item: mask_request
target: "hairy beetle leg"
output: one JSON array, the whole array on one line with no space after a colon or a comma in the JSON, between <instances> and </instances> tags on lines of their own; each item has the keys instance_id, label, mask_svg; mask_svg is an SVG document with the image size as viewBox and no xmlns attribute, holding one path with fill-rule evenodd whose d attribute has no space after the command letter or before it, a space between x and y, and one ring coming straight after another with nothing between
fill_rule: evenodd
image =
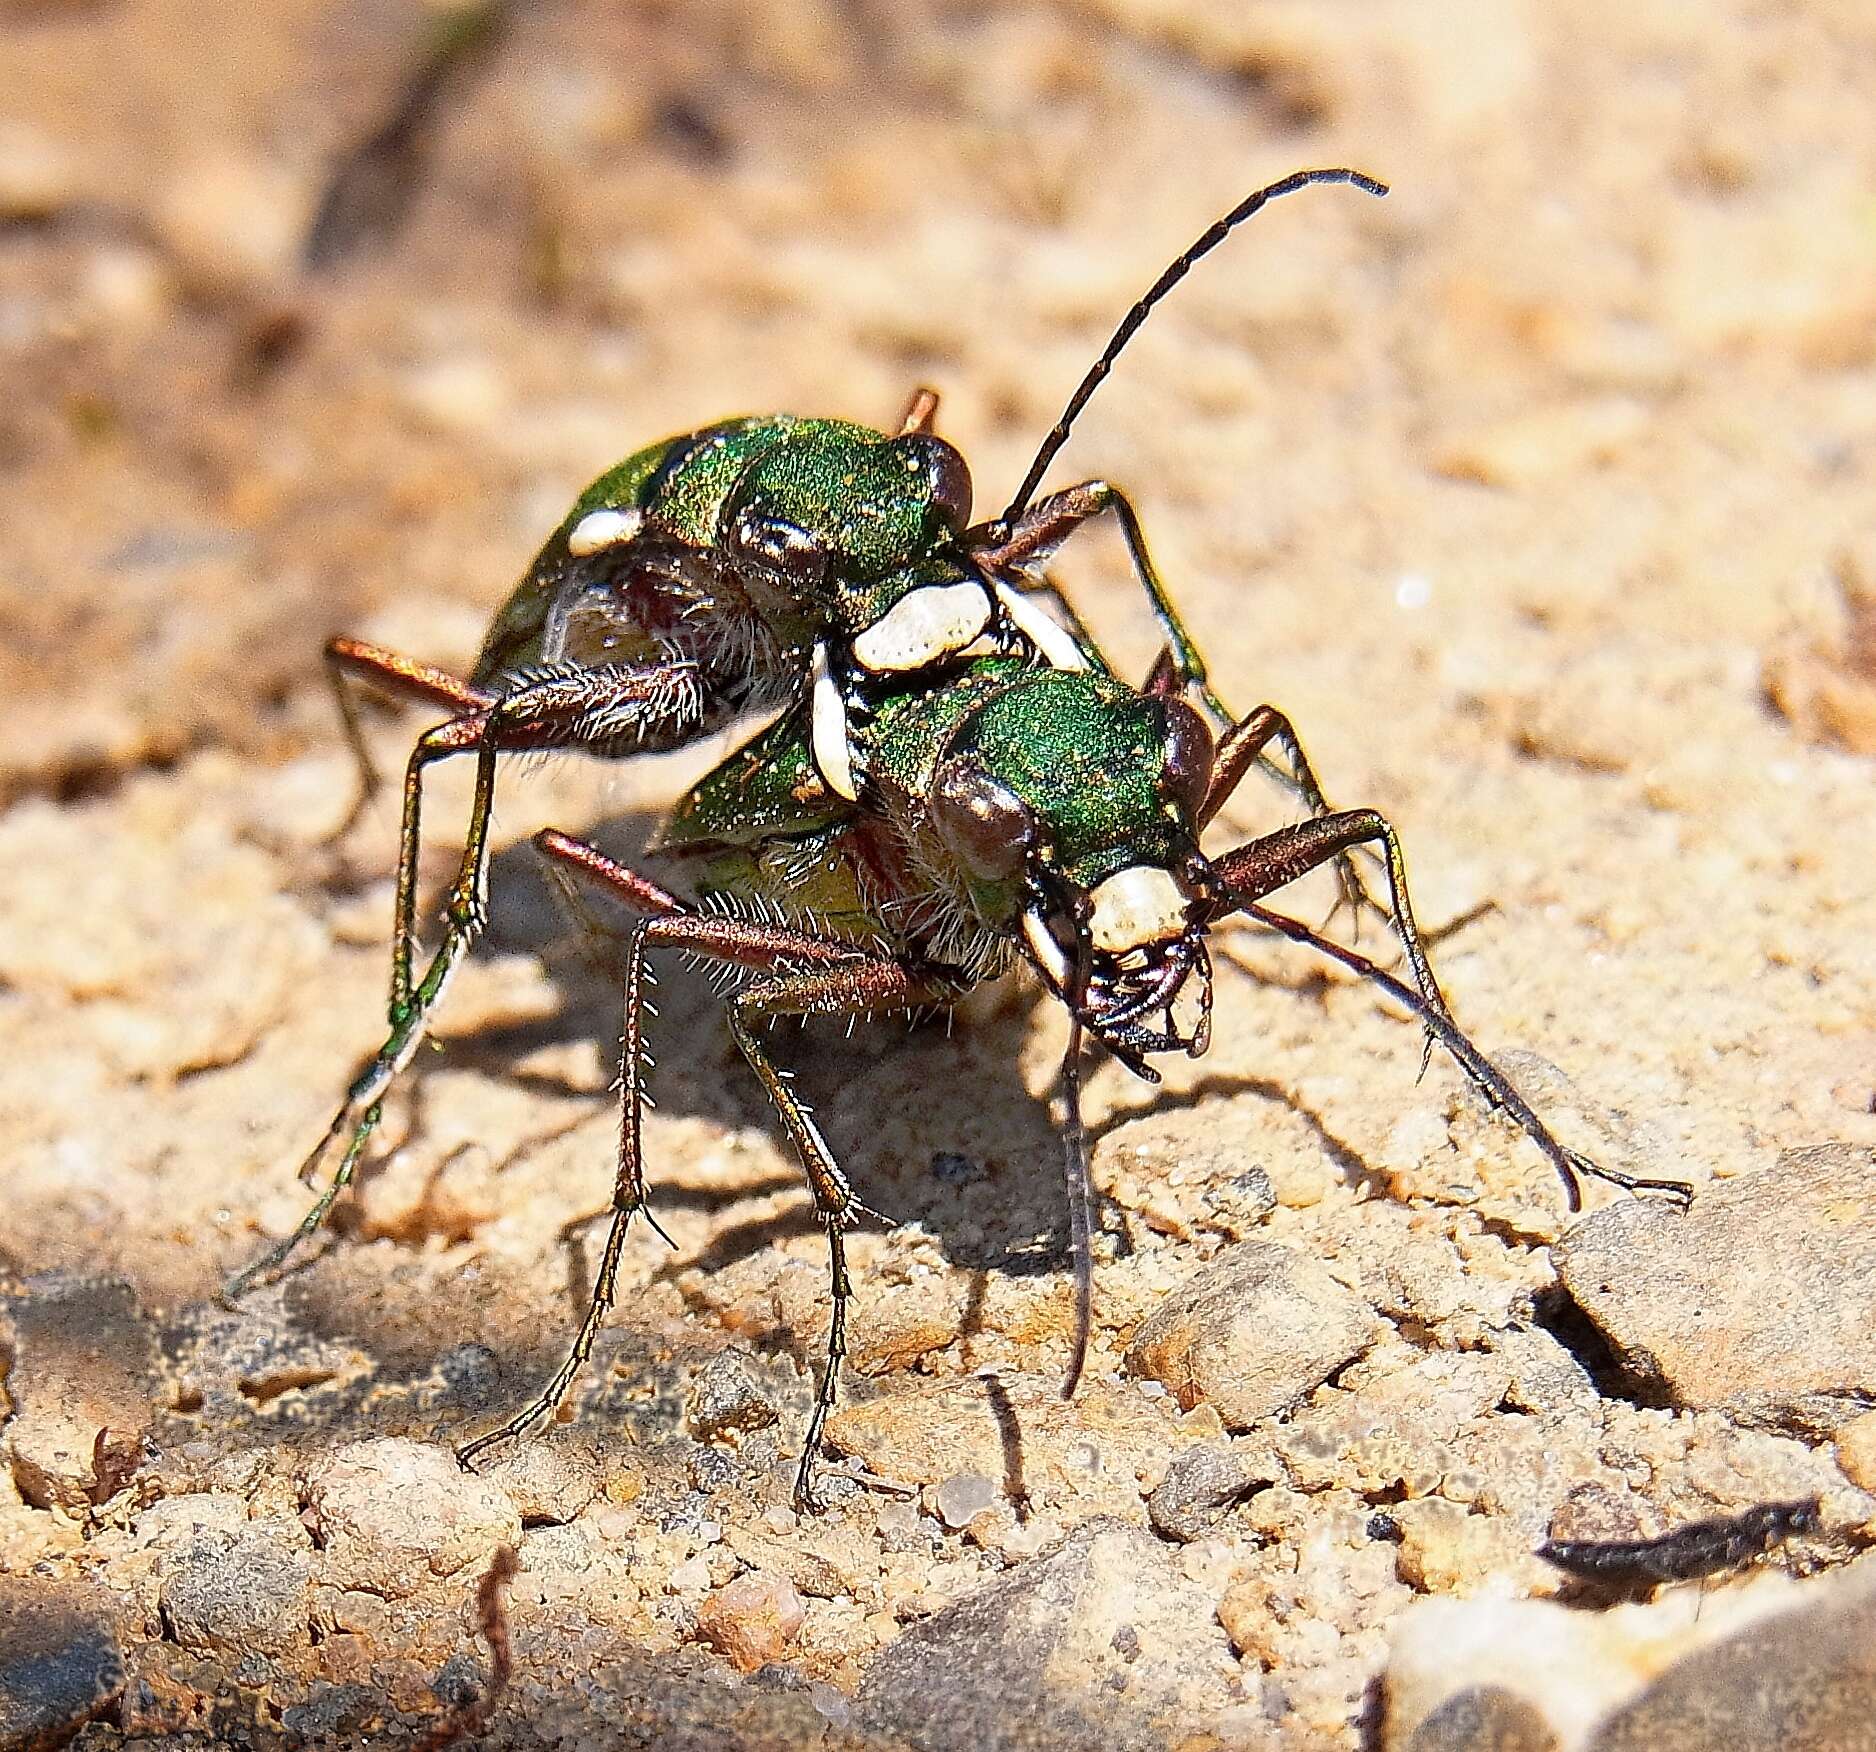
<instances>
[{"instance_id":1,"label":"hairy beetle leg","mask_svg":"<svg viewBox=\"0 0 1876 1752\"><path fill-rule=\"evenodd\" d=\"M368 745L352 683L360 683L400 701L437 705L458 713L487 708L496 696L436 667L371 643L346 636L329 639L323 651L324 670L340 717L343 733L355 761L357 784L352 804L331 837L336 841L349 834L384 783Z\"/></svg>"},{"instance_id":2,"label":"hairy beetle leg","mask_svg":"<svg viewBox=\"0 0 1876 1752\"><path fill-rule=\"evenodd\" d=\"M312 1180L331 1147L346 1139L339 1169L294 1233L228 1282L223 1297L237 1297L264 1273L278 1268L318 1227L352 1178L370 1133L379 1120L384 1092L410 1061L427 1034L430 1016L486 922L489 845L497 762L502 753L619 745L668 746L702 720L701 697L692 665L616 666L551 676L516 688L438 726L420 738L407 764L398 874L388 1037L350 1089L334 1120L301 1166L301 1179ZM475 790L461 862L444 910L444 938L420 982L412 983L422 774L432 761L468 751L477 755ZM468 686L417 664L399 673L414 694ZM385 673L375 647L364 665L374 677Z\"/></svg>"},{"instance_id":3,"label":"hairy beetle leg","mask_svg":"<svg viewBox=\"0 0 1876 1752\"><path fill-rule=\"evenodd\" d=\"M756 1035L753 1024L771 1016L857 1015L949 1001L957 988L941 976L857 949L848 943L785 927L694 913L654 882L612 861L587 844L550 830L535 837L536 848L581 875L601 881L634 909L652 914L635 927L629 959L621 1059L621 1141L611 1226L587 1312L568 1354L540 1395L505 1424L459 1449L463 1463L551 1415L581 1370L616 1295L617 1271L631 1217L644 1206L642 1130L644 1056L642 1043L644 960L651 947L676 946L767 975L727 1000L731 1036L770 1097L802 1165L829 1247L831 1310L824 1362L796 1477L795 1497L804 1510L818 1507L812 1476L824 1426L837 1394L840 1367L846 1353L846 1315L851 1293L843 1235L862 1210L809 1110Z\"/></svg>"}]
</instances>

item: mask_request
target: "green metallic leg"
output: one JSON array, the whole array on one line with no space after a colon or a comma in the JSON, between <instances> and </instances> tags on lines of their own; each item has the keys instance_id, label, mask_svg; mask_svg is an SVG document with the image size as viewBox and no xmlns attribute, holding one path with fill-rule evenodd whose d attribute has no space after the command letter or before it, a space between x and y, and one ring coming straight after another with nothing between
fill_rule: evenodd
<instances>
[{"instance_id":1,"label":"green metallic leg","mask_svg":"<svg viewBox=\"0 0 1876 1752\"><path fill-rule=\"evenodd\" d=\"M1023 568L1042 564L1080 525L1105 512L1112 512L1120 527L1132 565L1173 657L1175 672L1182 686L1194 689L1222 726L1233 722L1233 715L1212 687L1204 660L1182 619L1151 556L1138 513L1124 494L1105 480L1092 480L1054 492L1028 509L1016 523L1007 542L997 555L998 563Z\"/></svg>"},{"instance_id":2,"label":"green metallic leg","mask_svg":"<svg viewBox=\"0 0 1876 1752\"><path fill-rule=\"evenodd\" d=\"M1691 1194L1684 1182L1639 1179L1601 1168L1587 1158L1560 1145L1506 1078L1465 1036L1453 1018L1426 957L1409 898L1404 858L1394 829L1378 812L1360 809L1296 824L1212 860L1212 867L1229 894L1230 904L1219 912L1239 911L1336 959L1401 999L1418 1015L1424 1031L1423 1074L1435 1043L1445 1046L1490 1107L1507 1112L1543 1150L1563 1178L1572 1210L1581 1205L1576 1176L1585 1172L1631 1190L1658 1191L1685 1201ZM1257 902L1353 845L1366 842L1382 844L1389 876L1394 924L1414 977L1415 992L1359 956L1286 917L1265 911Z\"/></svg>"},{"instance_id":3,"label":"green metallic leg","mask_svg":"<svg viewBox=\"0 0 1876 1752\"><path fill-rule=\"evenodd\" d=\"M520 687L485 709L450 720L420 738L407 767L394 934L389 1034L300 1168L300 1178L311 1182L329 1151L345 1139L340 1169L293 1236L230 1281L223 1294L232 1299L266 1270L278 1267L318 1226L353 1175L367 1137L379 1120L382 1095L411 1060L427 1033L430 1016L486 923L490 826L498 757L505 752L586 747L617 751L620 743L672 737L699 720L700 700L690 665L589 671ZM474 795L461 863L444 908L444 938L420 981L412 985L422 771L433 760L473 750L478 758Z\"/></svg>"}]
</instances>

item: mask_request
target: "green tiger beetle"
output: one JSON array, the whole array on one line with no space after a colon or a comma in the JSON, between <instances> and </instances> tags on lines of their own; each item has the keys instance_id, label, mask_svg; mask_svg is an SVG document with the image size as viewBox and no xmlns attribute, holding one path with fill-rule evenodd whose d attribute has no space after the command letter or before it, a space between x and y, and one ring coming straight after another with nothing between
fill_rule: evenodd
<instances>
[{"instance_id":1,"label":"green tiger beetle","mask_svg":"<svg viewBox=\"0 0 1876 1752\"><path fill-rule=\"evenodd\" d=\"M406 769L388 1034L302 1170L345 1140L336 1173L297 1229L227 1286L236 1296L315 1231L354 1173L388 1087L417 1051L437 1002L486 920L489 825L498 755L563 748L614 757L682 745L749 713L782 714L693 788L668 819L656 849L693 867L690 901L563 834L536 836L553 869L598 882L639 912L626 977L622 1134L611 1226L587 1314L569 1355L541 1395L515 1418L460 1450L464 1461L551 1413L576 1376L611 1303L628 1223L645 1208L640 1136L645 952L673 944L746 973L728 1002L730 1027L801 1158L831 1253L832 1307L827 1353L797 1476L797 1500L812 1505L812 1466L837 1386L849 1296L843 1233L861 1210L811 1116L754 1032L770 1016L873 1014L949 1004L977 983L1026 963L1071 1013L1062 1077L1077 1321L1066 1394L1079 1378L1090 1326L1089 1173L1079 1094L1083 1033L1150 1081L1153 1054L1204 1052L1210 1035L1209 929L1233 912L1313 946L1390 992L1451 1053L1488 1104L1510 1114L1552 1159L1576 1207L1578 1172L1684 1197L1681 1183L1633 1180L1566 1150L1452 1021L1416 931L1395 831L1374 810L1332 811L1285 716L1269 705L1236 719L1221 701L1149 557L1134 507L1105 481L1033 497L1079 413L1147 314L1199 259L1272 198L1324 181L1385 193L1371 178L1343 169L1299 172L1251 195L1207 230L1130 310L1050 431L1008 509L973 526L969 472L960 454L932 432L936 395L916 394L896 435L837 421L777 416L729 421L640 451L582 493L495 621L469 680L355 640L334 640L326 654L352 744L370 778L348 676L453 713L418 740ZM1070 533L1112 511L1167 644L1142 689L1119 680L1040 569ZM478 759L467 845L444 911L444 938L420 980L413 980L421 776L431 761L469 751ZM1404 946L1411 986L1261 900L1324 864L1337 868L1345 904L1383 913ZM1198 835L1252 766L1264 766L1303 799L1309 818L1215 858L1200 853ZM1378 845L1389 890L1385 908L1367 894L1352 857Z\"/></svg>"}]
</instances>

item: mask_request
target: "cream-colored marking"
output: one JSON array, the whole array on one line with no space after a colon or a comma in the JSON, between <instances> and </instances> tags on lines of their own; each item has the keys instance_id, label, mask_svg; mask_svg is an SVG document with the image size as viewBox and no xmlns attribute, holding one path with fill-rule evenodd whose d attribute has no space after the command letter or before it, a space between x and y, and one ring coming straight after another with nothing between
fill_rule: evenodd
<instances>
[{"instance_id":1,"label":"cream-colored marking","mask_svg":"<svg viewBox=\"0 0 1876 1752\"><path fill-rule=\"evenodd\" d=\"M1161 867L1142 865L1123 868L1091 890L1090 938L1097 949L1116 954L1177 935L1184 929L1187 902L1172 875Z\"/></svg>"},{"instance_id":2,"label":"cream-colored marking","mask_svg":"<svg viewBox=\"0 0 1876 1752\"><path fill-rule=\"evenodd\" d=\"M853 640L853 656L868 670L876 674L914 669L965 649L989 625L992 605L983 587L973 579L946 585L930 585L912 590Z\"/></svg>"},{"instance_id":3,"label":"cream-colored marking","mask_svg":"<svg viewBox=\"0 0 1876 1752\"><path fill-rule=\"evenodd\" d=\"M587 557L605 548L629 540L637 534L643 522L643 513L637 508L606 509L590 512L577 523L569 533L567 543L569 554L575 557Z\"/></svg>"},{"instance_id":4,"label":"cream-colored marking","mask_svg":"<svg viewBox=\"0 0 1876 1752\"><path fill-rule=\"evenodd\" d=\"M1022 914L1022 926L1025 937L1036 959L1059 987L1065 990L1068 983L1070 968L1068 957L1038 912L1031 910Z\"/></svg>"},{"instance_id":5,"label":"cream-colored marking","mask_svg":"<svg viewBox=\"0 0 1876 1752\"><path fill-rule=\"evenodd\" d=\"M848 800L857 800L857 787L852 768L845 703L829 667L825 645L817 642L812 659L811 749L815 763L828 787Z\"/></svg>"},{"instance_id":6,"label":"cream-colored marking","mask_svg":"<svg viewBox=\"0 0 1876 1752\"><path fill-rule=\"evenodd\" d=\"M1038 605L999 580L995 585L996 592L1011 623L1031 641L1051 666L1059 670L1084 671L1090 668L1089 660L1073 637Z\"/></svg>"}]
</instances>

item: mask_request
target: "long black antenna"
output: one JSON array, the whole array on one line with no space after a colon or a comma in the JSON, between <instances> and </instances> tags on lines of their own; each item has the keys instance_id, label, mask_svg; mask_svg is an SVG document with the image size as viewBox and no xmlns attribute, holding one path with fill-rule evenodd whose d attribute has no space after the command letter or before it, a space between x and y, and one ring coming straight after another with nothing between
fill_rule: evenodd
<instances>
[{"instance_id":1,"label":"long black antenna","mask_svg":"<svg viewBox=\"0 0 1876 1752\"><path fill-rule=\"evenodd\" d=\"M1196 262L1220 244L1234 229L1274 199L1318 183L1350 184L1375 197L1385 197L1388 186L1349 167L1300 170L1251 194L1212 225L1164 271L1148 292L1130 308L1101 354L1070 399L1058 421L1045 438L1013 500L991 528L1002 540L1027 507L1048 467L1067 440L1072 425L1152 309L1183 279Z\"/></svg>"}]
</instances>

